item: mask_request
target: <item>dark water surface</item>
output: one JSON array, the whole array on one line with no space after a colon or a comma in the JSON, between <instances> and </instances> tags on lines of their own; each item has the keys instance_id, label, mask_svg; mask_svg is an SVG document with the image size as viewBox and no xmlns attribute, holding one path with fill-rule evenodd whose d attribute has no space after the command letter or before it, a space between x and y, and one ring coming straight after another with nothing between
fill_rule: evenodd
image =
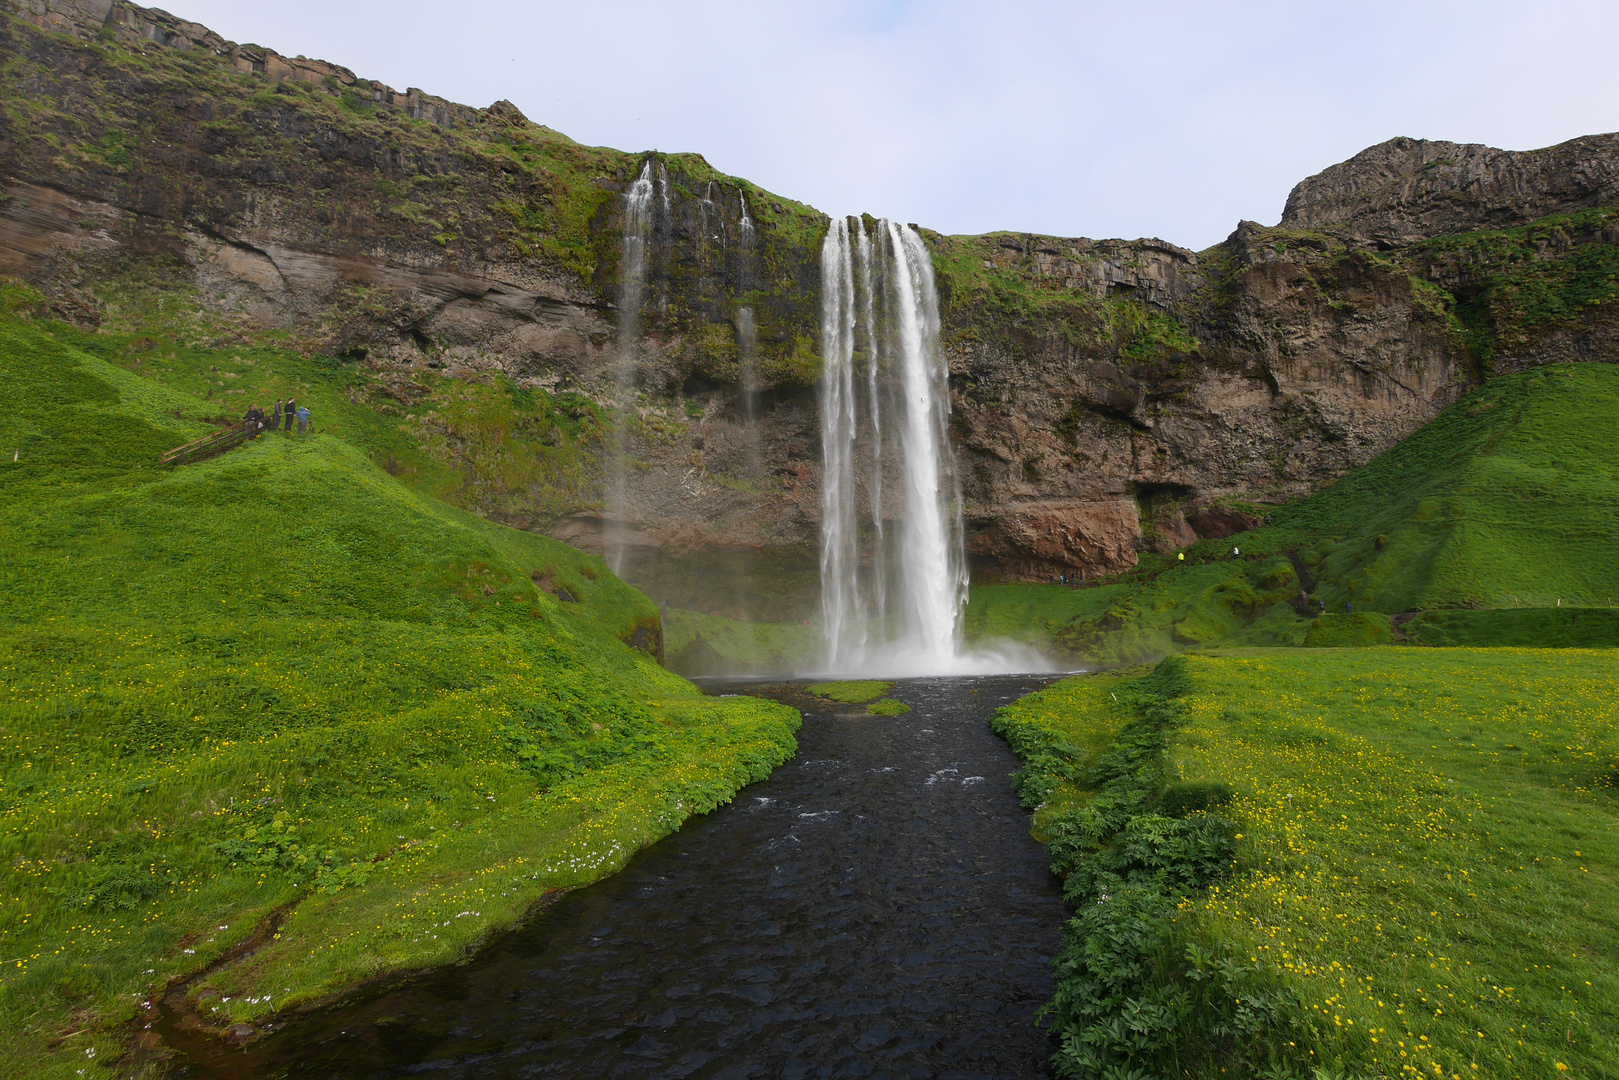
<instances>
[{"instance_id":1,"label":"dark water surface","mask_svg":"<svg viewBox=\"0 0 1619 1080\"><path fill-rule=\"evenodd\" d=\"M734 801L639 854L621 874L565 896L490 944L468 963L422 976L395 990L293 1023L247 1050L189 1041L175 1077L333 1077L800 1078L823 1077L1033 1078L1043 1076L1052 1045L1033 1017L1051 991L1049 967L1066 914L1043 847L1035 843L1008 779L1018 761L984 723L995 707L1050 682L1048 676L917 679L897 685L894 695L913 707L910 714L886 719L782 697L806 709L798 756ZM710 683L711 693L744 688Z\"/></svg>"}]
</instances>

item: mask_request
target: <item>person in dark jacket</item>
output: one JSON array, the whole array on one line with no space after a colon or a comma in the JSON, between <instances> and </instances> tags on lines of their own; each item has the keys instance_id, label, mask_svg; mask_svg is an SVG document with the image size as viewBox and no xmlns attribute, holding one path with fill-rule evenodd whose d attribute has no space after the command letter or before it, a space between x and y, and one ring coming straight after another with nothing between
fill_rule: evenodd
<instances>
[{"instance_id":1,"label":"person in dark jacket","mask_svg":"<svg viewBox=\"0 0 1619 1080\"><path fill-rule=\"evenodd\" d=\"M285 404L284 408L285 424L285 429L289 434L292 431L297 411L296 403L292 399L288 399Z\"/></svg>"},{"instance_id":2,"label":"person in dark jacket","mask_svg":"<svg viewBox=\"0 0 1619 1080\"><path fill-rule=\"evenodd\" d=\"M262 413L258 406L250 406L244 418L248 438L251 439L256 437L262 425Z\"/></svg>"},{"instance_id":3,"label":"person in dark jacket","mask_svg":"<svg viewBox=\"0 0 1619 1080\"><path fill-rule=\"evenodd\" d=\"M278 399L269 417L269 422L270 430L275 430L280 427L281 421L281 416L283 405L282 401Z\"/></svg>"}]
</instances>

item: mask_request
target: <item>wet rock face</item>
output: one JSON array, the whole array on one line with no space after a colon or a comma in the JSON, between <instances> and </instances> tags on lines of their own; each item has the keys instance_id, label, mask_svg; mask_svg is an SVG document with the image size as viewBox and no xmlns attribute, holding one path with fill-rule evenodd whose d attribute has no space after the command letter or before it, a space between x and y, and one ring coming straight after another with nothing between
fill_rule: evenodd
<instances>
[{"instance_id":1,"label":"wet rock face","mask_svg":"<svg viewBox=\"0 0 1619 1080\"><path fill-rule=\"evenodd\" d=\"M1137 546L1141 535L1137 506L1133 500L1125 499L1091 503L1021 503L974 531L968 546L969 554L1008 579L1044 581L1079 573L1093 576L1123 572L1138 564Z\"/></svg>"},{"instance_id":2,"label":"wet rock face","mask_svg":"<svg viewBox=\"0 0 1619 1080\"><path fill-rule=\"evenodd\" d=\"M1506 151L1482 145L1395 137L1299 183L1289 195L1281 222L1282 229L1332 229L1384 247L1397 247L1435 236L1524 224L1545 216L1619 203L1619 133L1580 137L1552 147L1524 152Z\"/></svg>"},{"instance_id":3,"label":"wet rock face","mask_svg":"<svg viewBox=\"0 0 1619 1080\"><path fill-rule=\"evenodd\" d=\"M425 395L420 369L617 400L625 189L650 159L659 175L638 334L630 349L637 377L626 521L611 524L641 551L805 550L819 534L819 248L826 217L715 171L695 155L634 156L580 146L530 122L508 102L474 110L412 89L402 94L336 66L227 42L202 26L119 0L29 0L0 10L0 50L21 74L9 86L38 105L0 141L0 271L37 284L60 317L91 326L100 318L99 283L154 268L245 328L282 329L302 350L363 359L376 393L405 408ZM1540 228L1510 251L1434 238L1619 203L1619 135L1593 135L1532 153L1399 138L1299 183L1276 229L1244 221L1225 243L1197 254L1162 241L923 234L934 255L969 549L981 573L1035 580L1127 570L1143 550L1168 552L1234 527L1223 502L1263 503L1303 496L1385 451L1491 373L1619 355L1619 301L1605 293L1529 318L1495 300L1502 272L1573 267L1619 246L1619 215ZM602 546L600 455L585 460L577 506L530 513L520 489L479 488L456 496L467 508L589 548ZM861 462L861 492L884 491L883 518L902 517L897 476L878 478ZM92 50L139 50L126 69ZM57 112L64 102L90 102L84 117Z\"/></svg>"},{"instance_id":4,"label":"wet rock face","mask_svg":"<svg viewBox=\"0 0 1619 1080\"><path fill-rule=\"evenodd\" d=\"M1223 539L1255 527L1259 523L1256 519L1232 508L1217 505L1200 508L1191 518L1188 523L1198 538L1205 539Z\"/></svg>"}]
</instances>

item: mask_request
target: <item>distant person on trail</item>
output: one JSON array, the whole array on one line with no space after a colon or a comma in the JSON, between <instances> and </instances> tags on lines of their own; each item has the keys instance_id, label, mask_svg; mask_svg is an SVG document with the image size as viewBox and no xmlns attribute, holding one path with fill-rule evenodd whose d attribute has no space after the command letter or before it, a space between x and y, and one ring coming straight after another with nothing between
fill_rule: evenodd
<instances>
[{"instance_id":1,"label":"distant person on trail","mask_svg":"<svg viewBox=\"0 0 1619 1080\"><path fill-rule=\"evenodd\" d=\"M294 420L297 410L297 406L293 400L288 399L285 404L284 410L285 418L285 430L289 433L292 431Z\"/></svg>"},{"instance_id":2,"label":"distant person on trail","mask_svg":"<svg viewBox=\"0 0 1619 1080\"><path fill-rule=\"evenodd\" d=\"M248 438L251 439L256 437L262 425L262 411L256 406L250 406L245 417L245 424Z\"/></svg>"},{"instance_id":3,"label":"distant person on trail","mask_svg":"<svg viewBox=\"0 0 1619 1080\"><path fill-rule=\"evenodd\" d=\"M1345 608L1345 614L1353 614L1353 608L1352 603L1346 601Z\"/></svg>"},{"instance_id":4,"label":"distant person on trail","mask_svg":"<svg viewBox=\"0 0 1619 1080\"><path fill-rule=\"evenodd\" d=\"M275 430L280 427L283 404L281 400L278 399L269 417L271 431Z\"/></svg>"},{"instance_id":5,"label":"distant person on trail","mask_svg":"<svg viewBox=\"0 0 1619 1080\"><path fill-rule=\"evenodd\" d=\"M310 417L310 413L307 407L300 406L297 411L296 416L297 430L298 434L303 435L306 431L307 424Z\"/></svg>"}]
</instances>

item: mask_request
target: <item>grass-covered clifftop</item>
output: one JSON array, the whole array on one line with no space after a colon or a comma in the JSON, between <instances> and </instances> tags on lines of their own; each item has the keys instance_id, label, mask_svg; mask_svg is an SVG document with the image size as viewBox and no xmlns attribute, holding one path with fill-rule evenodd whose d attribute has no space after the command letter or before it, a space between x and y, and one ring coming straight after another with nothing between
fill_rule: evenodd
<instances>
[{"instance_id":1,"label":"grass-covered clifftop","mask_svg":"<svg viewBox=\"0 0 1619 1080\"><path fill-rule=\"evenodd\" d=\"M1075 678L1001 709L994 724L1026 762L1019 784L1075 909L1057 965L1058 1076L1619 1077L1619 1051L1610 1017L1619 1006L1619 945L1612 920L1619 867L1619 713L1612 691L1616 656L1604 650L1282 651L1173 658L1147 679L1127 674Z\"/></svg>"},{"instance_id":2,"label":"grass-covered clifftop","mask_svg":"<svg viewBox=\"0 0 1619 1080\"><path fill-rule=\"evenodd\" d=\"M657 647L657 610L592 556L473 516L401 484L364 453L366 417L339 409L340 390L314 395L318 435L272 433L214 460L173 469L157 465L162 451L198 436L221 406L140 374L83 349L97 342L25 313L0 316L0 439L6 446L0 508L0 845L6 853L0 911L0 1074L64 1077L104 1071L123 1051L127 1021L149 1014L164 989L203 971L279 911L276 935L184 988L207 1025L254 1024L367 979L452 960L493 929L513 923L538 896L599 878L688 816L711 808L791 754L797 718L788 708L749 699L707 699L630 643ZM292 366L275 378L318 385L314 368Z\"/></svg>"},{"instance_id":3,"label":"grass-covered clifftop","mask_svg":"<svg viewBox=\"0 0 1619 1080\"><path fill-rule=\"evenodd\" d=\"M1619 208L1609 207L1552 215L1523 226L1470 232L1434 238L1414 245L1402 259L1416 274L1443 283L1456 320L1464 327L1472 349L1487 368L1501 352L1509 356L1531 344L1538 335L1561 329L1578 329L1619 294Z\"/></svg>"}]
</instances>

